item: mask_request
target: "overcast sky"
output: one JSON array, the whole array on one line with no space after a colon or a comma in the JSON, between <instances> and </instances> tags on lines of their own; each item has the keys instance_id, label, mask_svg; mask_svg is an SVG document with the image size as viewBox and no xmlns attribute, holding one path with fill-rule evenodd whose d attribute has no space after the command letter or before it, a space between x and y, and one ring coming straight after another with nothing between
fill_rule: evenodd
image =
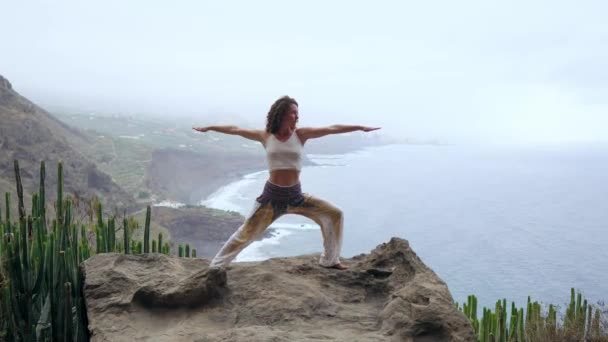
<instances>
[{"instance_id":1,"label":"overcast sky","mask_svg":"<svg viewBox=\"0 0 608 342\"><path fill-rule=\"evenodd\" d=\"M236 115L255 125L263 125L270 104L285 93L300 101L301 125L358 124L382 126L387 134L455 141L478 140L496 142L608 141L608 3L604 1L321 1L203 1L0 1L0 73L10 80L17 91L44 106L65 106L85 109L94 108L123 113L149 113L189 121L188 116L203 117L212 113L231 115L212 123L227 123Z\"/></svg>"}]
</instances>

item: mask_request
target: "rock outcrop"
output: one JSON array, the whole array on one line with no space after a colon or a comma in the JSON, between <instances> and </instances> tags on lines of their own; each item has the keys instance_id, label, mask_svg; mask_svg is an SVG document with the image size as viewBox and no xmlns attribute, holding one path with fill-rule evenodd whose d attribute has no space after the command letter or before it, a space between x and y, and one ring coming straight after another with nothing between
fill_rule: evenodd
<instances>
[{"instance_id":1,"label":"rock outcrop","mask_svg":"<svg viewBox=\"0 0 608 342\"><path fill-rule=\"evenodd\" d=\"M406 240L395 238L381 245L370 253L343 260L351 268L346 271L322 268L317 263L318 255L278 258L253 263L234 263L226 269L210 269L206 259L180 259L158 254L136 255L99 254L84 262L82 266L85 277L84 292L92 341L313 341L324 340L347 341L472 341L476 338L468 321L455 307L447 285L419 259Z\"/></svg>"}]
</instances>

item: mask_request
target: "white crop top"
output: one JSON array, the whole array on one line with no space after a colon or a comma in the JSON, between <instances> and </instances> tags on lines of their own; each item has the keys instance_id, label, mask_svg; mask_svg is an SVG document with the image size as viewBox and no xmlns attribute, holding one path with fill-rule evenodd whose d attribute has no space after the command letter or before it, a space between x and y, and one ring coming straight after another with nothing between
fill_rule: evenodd
<instances>
[{"instance_id":1,"label":"white crop top","mask_svg":"<svg viewBox=\"0 0 608 342\"><path fill-rule=\"evenodd\" d=\"M301 170L301 162L303 147L296 132L294 131L287 141L283 142L279 140L272 133L266 141L265 147L267 154L267 158L269 171L280 169L292 169Z\"/></svg>"}]
</instances>

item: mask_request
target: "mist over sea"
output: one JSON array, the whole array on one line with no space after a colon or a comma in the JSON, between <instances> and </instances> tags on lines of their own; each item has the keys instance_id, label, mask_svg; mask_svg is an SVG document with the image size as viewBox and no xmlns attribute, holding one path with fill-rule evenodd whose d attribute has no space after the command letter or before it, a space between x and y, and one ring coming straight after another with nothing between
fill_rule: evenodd
<instances>
[{"instance_id":1,"label":"mist over sea","mask_svg":"<svg viewBox=\"0 0 608 342\"><path fill-rule=\"evenodd\" d=\"M407 239L416 253L447 283L456 301L463 302L468 294L477 294L480 305L493 306L497 299L506 298L522 305L528 296L545 303L563 304L568 300L571 286L577 288L593 303L608 298L608 144L563 144L519 147L494 147L409 145L394 145L371 148L343 155L308 155L318 166L304 168L301 177L303 191L330 201L342 209L345 215L343 257L365 253L394 236ZM317 225L303 217L286 215L272 225L276 233L274 237L254 243L240 254L236 261L258 260L274 257L320 252L322 247L321 234ZM260 171L225 186L201 202L208 206L248 214L267 177L267 171Z\"/></svg>"}]
</instances>

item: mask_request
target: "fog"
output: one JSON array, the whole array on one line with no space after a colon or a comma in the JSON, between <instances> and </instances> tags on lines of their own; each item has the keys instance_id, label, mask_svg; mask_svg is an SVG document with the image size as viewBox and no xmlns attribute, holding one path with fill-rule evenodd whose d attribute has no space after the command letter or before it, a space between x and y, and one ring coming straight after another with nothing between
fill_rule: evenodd
<instances>
[{"instance_id":1,"label":"fog","mask_svg":"<svg viewBox=\"0 0 608 342\"><path fill-rule=\"evenodd\" d=\"M0 73L11 81L16 90L44 107L122 114L159 116L196 123L263 125L270 103L283 94L295 97L300 104L300 125L315 126L337 123L382 126L384 134L454 142L513 143L576 142L608 141L608 25L605 20L608 4L601 1L511 1L502 3L483 1L437 1L415 2L391 1L309 1L296 3L279 1L104 1L2 2Z\"/></svg>"}]
</instances>

